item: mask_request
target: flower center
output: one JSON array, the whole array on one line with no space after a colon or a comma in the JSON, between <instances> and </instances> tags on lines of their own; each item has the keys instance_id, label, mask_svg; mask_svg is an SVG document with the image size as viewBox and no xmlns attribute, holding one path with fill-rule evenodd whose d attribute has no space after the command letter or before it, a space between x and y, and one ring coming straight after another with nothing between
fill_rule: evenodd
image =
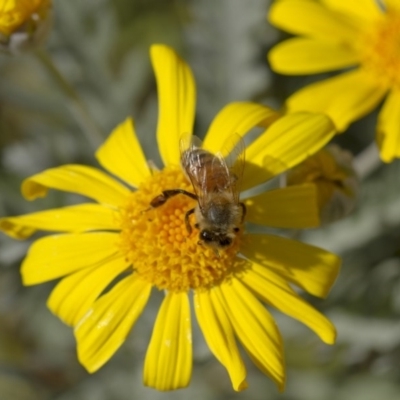
<instances>
[{"instance_id":1,"label":"flower center","mask_svg":"<svg viewBox=\"0 0 400 400\"><path fill-rule=\"evenodd\" d=\"M362 63L366 70L372 74L374 79L380 81L385 85L390 86L394 85L400 87L400 14L398 10L388 8L384 18L371 27L364 36L364 44L362 54Z\"/></svg>"},{"instance_id":2,"label":"flower center","mask_svg":"<svg viewBox=\"0 0 400 400\"><path fill-rule=\"evenodd\" d=\"M197 205L196 201L183 194L179 194L171 198L164 204L156 208L150 208L150 202L164 190L183 189L193 193L192 187L179 167L168 167L161 171L154 172L151 178L142 184L138 190L132 193L125 206L121 211L121 224L120 247L132 265L135 272L139 274L142 278L158 288L176 292L192 289L208 288L216 284L232 272L233 266L239 246L241 232L239 232L232 245L218 254L210 248L198 243L199 239L199 230L193 227L196 222L194 214L190 216L189 221L193 229L189 235L185 222L185 214Z\"/></svg>"}]
</instances>

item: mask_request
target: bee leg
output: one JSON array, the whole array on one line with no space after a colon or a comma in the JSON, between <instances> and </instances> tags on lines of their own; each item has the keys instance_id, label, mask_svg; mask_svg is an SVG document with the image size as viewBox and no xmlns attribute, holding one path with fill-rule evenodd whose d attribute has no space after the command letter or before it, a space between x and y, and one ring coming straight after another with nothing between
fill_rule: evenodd
<instances>
[{"instance_id":1,"label":"bee leg","mask_svg":"<svg viewBox=\"0 0 400 400\"><path fill-rule=\"evenodd\" d=\"M189 234L189 236L192 232L192 228L190 224L189 218L191 214L193 214L195 210L193 207L192 209L188 210L185 215L185 222L187 230Z\"/></svg>"},{"instance_id":2,"label":"bee leg","mask_svg":"<svg viewBox=\"0 0 400 400\"><path fill-rule=\"evenodd\" d=\"M241 203L238 204L241 206L242 210L241 223L243 223L246 213L247 210L245 204L241 202Z\"/></svg>"},{"instance_id":3,"label":"bee leg","mask_svg":"<svg viewBox=\"0 0 400 400\"><path fill-rule=\"evenodd\" d=\"M150 203L151 207L154 208L158 207L164 204L170 198L174 196L179 194L183 194L193 199L198 200L198 197L194 194L182 189L172 189L170 190L166 190L161 192L163 193L153 199Z\"/></svg>"}]
</instances>

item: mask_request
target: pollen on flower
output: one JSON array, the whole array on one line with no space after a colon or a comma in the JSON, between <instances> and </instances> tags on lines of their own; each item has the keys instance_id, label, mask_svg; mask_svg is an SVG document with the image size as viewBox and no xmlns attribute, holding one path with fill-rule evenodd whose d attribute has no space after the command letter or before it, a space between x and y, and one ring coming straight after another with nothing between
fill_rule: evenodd
<instances>
[{"instance_id":1,"label":"pollen on flower","mask_svg":"<svg viewBox=\"0 0 400 400\"><path fill-rule=\"evenodd\" d=\"M368 30L364 35L362 42L361 51L362 64L366 71L370 73L374 79L380 81L383 85L400 87L400 13L399 9L394 9L389 6L384 17L370 26Z\"/></svg>"},{"instance_id":2,"label":"pollen on flower","mask_svg":"<svg viewBox=\"0 0 400 400\"><path fill-rule=\"evenodd\" d=\"M226 250L217 254L211 249L198 244L198 229L194 229L195 217L191 214L190 223L193 229L190 235L185 224L185 213L197 205L196 201L184 195L180 194L173 197L160 207L150 208L150 202L164 190L181 188L193 193L192 187L179 167L168 167L161 171L154 172L153 176L141 185L138 190L132 193L127 202L120 212L121 223L120 246L136 273L142 278L158 288L176 292L192 289L209 288L231 273L237 251L239 247L240 233L233 245Z\"/></svg>"}]
</instances>

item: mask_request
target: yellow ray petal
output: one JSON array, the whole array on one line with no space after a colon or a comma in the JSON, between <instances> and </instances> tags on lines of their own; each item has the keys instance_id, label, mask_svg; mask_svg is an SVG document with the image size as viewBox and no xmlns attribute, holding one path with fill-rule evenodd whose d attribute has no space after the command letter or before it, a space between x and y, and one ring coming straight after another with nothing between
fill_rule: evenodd
<instances>
[{"instance_id":1,"label":"yellow ray petal","mask_svg":"<svg viewBox=\"0 0 400 400\"><path fill-rule=\"evenodd\" d=\"M357 32L357 26L356 21L352 21L350 16L342 16L332 12L321 4L313 0L282 0L273 2L268 15L268 18L272 25L291 33L312 37L331 40L335 40L338 42L346 42L351 44Z\"/></svg>"},{"instance_id":2,"label":"yellow ray petal","mask_svg":"<svg viewBox=\"0 0 400 400\"><path fill-rule=\"evenodd\" d=\"M21 270L23 281L25 285L31 285L58 278L84 268L102 264L120 252L117 245L119 235L116 233L107 233L68 234L48 236L35 241L30 248L27 255L22 264Z\"/></svg>"},{"instance_id":3,"label":"yellow ray petal","mask_svg":"<svg viewBox=\"0 0 400 400\"><path fill-rule=\"evenodd\" d=\"M347 129L348 125L372 111L379 103L387 92L387 88L380 86L368 77L364 71L358 70L347 72L335 77L319 82L310 85L296 92L288 98L286 104L289 112L292 112L304 110L325 113L331 118L339 131L343 131Z\"/></svg>"},{"instance_id":4,"label":"yellow ray petal","mask_svg":"<svg viewBox=\"0 0 400 400\"><path fill-rule=\"evenodd\" d=\"M136 134L132 118L127 118L124 122L117 126L103 145L96 151L96 158L103 167L133 187L137 187L147 178L151 176L151 173Z\"/></svg>"},{"instance_id":5,"label":"yellow ray petal","mask_svg":"<svg viewBox=\"0 0 400 400\"><path fill-rule=\"evenodd\" d=\"M235 102L227 105L220 111L214 119L208 131L203 144L204 148L214 153L220 152L228 138L237 133L241 138L253 128L260 125L267 126L275 120L280 117L280 114L274 110L266 106L249 102Z\"/></svg>"},{"instance_id":6,"label":"yellow ray petal","mask_svg":"<svg viewBox=\"0 0 400 400\"><path fill-rule=\"evenodd\" d=\"M120 256L110 260L99 266L84 269L74 273L69 276L62 279L53 290L47 302L49 309L61 319L65 323L71 326L75 326L89 310L95 301L104 290L117 276L128 268L129 264L124 257Z\"/></svg>"},{"instance_id":7,"label":"yellow ray petal","mask_svg":"<svg viewBox=\"0 0 400 400\"><path fill-rule=\"evenodd\" d=\"M195 82L190 68L170 47L163 45L153 45L151 48L151 59L157 82L159 103L159 112L157 132L157 138L161 156L165 165L179 165L180 160L179 143L180 137L185 134L191 134L193 129L195 110Z\"/></svg>"},{"instance_id":8,"label":"yellow ray petal","mask_svg":"<svg viewBox=\"0 0 400 400\"><path fill-rule=\"evenodd\" d=\"M77 342L77 348L79 361L91 373L95 372L107 362L124 342L130 331L146 305L151 291L151 285L131 275L120 282L107 293L94 303L93 307L89 311L78 324L75 329L75 335Z\"/></svg>"},{"instance_id":9,"label":"yellow ray petal","mask_svg":"<svg viewBox=\"0 0 400 400\"><path fill-rule=\"evenodd\" d=\"M169 292L166 296L159 311L153 330L152 335L145 359L144 372L144 385L164 391L186 387L190 382L192 367L192 341L191 330L190 307L187 293L173 293Z\"/></svg>"},{"instance_id":10,"label":"yellow ray petal","mask_svg":"<svg viewBox=\"0 0 400 400\"><path fill-rule=\"evenodd\" d=\"M285 372L283 352L283 343L278 329L271 315L249 290L241 283L237 279L233 278L229 283L225 283L213 289L210 294L212 303L221 305L225 310L237 336L252 359L258 368L276 383L280 391L283 391L285 383Z\"/></svg>"},{"instance_id":11,"label":"yellow ray petal","mask_svg":"<svg viewBox=\"0 0 400 400\"><path fill-rule=\"evenodd\" d=\"M245 201L246 209L246 220L257 224L261 224L272 227L299 229L315 227L319 226L319 210L317 202L317 193L315 185L311 184L303 184L272 190L250 198Z\"/></svg>"},{"instance_id":12,"label":"yellow ray petal","mask_svg":"<svg viewBox=\"0 0 400 400\"><path fill-rule=\"evenodd\" d=\"M264 301L286 314L298 320L306 325L311 329L327 344L334 344L336 336L336 330L332 323L323 315L306 302L287 284L286 280L269 269L253 263L252 268L241 275L240 279Z\"/></svg>"},{"instance_id":13,"label":"yellow ray petal","mask_svg":"<svg viewBox=\"0 0 400 400\"><path fill-rule=\"evenodd\" d=\"M275 122L257 139L247 147L246 154L246 159L248 162L244 171L242 189L247 189L262 183L299 163L322 148L336 133L335 129L329 118L324 115L303 112L286 115Z\"/></svg>"},{"instance_id":14,"label":"yellow ray petal","mask_svg":"<svg viewBox=\"0 0 400 400\"><path fill-rule=\"evenodd\" d=\"M194 303L196 315L198 322L208 346L214 355L228 371L234 390L241 391L247 388L246 375L246 369L238 349L231 324L224 310L219 301L212 302L209 292L196 291L194 297Z\"/></svg>"},{"instance_id":15,"label":"yellow ray petal","mask_svg":"<svg viewBox=\"0 0 400 400\"><path fill-rule=\"evenodd\" d=\"M129 194L129 190L115 180L98 169L79 165L65 165L60 167L49 169L28 178L22 183L22 193L26 199L33 200L37 198L46 196L49 188L80 194L87 197L95 200L100 203L116 206L123 204Z\"/></svg>"},{"instance_id":16,"label":"yellow ray petal","mask_svg":"<svg viewBox=\"0 0 400 400\"><path fill-rule=\"evenodd\" d=\"M0 221L0 229L8 235L16 239L26 239L38 230L48 231L71 232L76 233L94 230L116 230L120 229L117 218L116 211L98 204L81 204L79 205L66 207L45 211L28 214L22 216L1 218Z\"/></svg>"},{"instance_id":17,"label":"yellow ray petal","mask_svg":"<svg viewBox=\"0 0 400 400\"><path fill-rule=\"evenodd\" d=\"M377 127L377 142L380 149L381 158L385 162L391 162L396 158L400 157L400 90L393 89L386 100L379 115Z\"/></svg>"},{"instance_id":18,"label":"yellow ray petal","mask_svg":"<svg viewBox=\"0 0 400 400\"><path fill-rule=\"evenodd\" d=\"M310 245L286 238L270 235L248 234L241 248L241 253L251 260L256 262L265 267L273 270L280 275L312 294L319 297L326 297L338 274L340 267L341 261L339 257L322 249Z\"/></svg>"},{"instance_id":19,"label":"yellow ray petal","mask_svg":"<svg viewBox=\"0 0 400 400\"><path fill-rule=\"evenodd\" d=\"M359 19L365 24L378 19L382 17L382 12L379 7L377 0L321 0L321 3L330 9L343 14Z\"/></svg>"},{"instance_id":20,"label":"yellow ray petal","mask_svg":"<svg viewBox=\"0 0 400 400\"><path fill-rule=\"evenodd\" d=\"M326 72L356 65L360 61L357 52L349 47L338 43L321 40L305 38L294 38L285 41L273 47L268 55L268 59L273 70L283 74L296 75L303 75Z\"/></svg>"}]
</instances>

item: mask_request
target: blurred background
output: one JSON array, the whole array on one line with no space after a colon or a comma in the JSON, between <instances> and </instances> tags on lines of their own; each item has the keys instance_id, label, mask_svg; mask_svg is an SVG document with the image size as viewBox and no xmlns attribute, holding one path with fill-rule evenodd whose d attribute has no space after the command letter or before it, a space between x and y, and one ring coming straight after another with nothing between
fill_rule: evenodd
<instances>
[{"instance_id":1,"label":"blurred background","mask_svg":"<svg viewBox=\"0 0 400 400\"><path fill-rule=\"evenodd\" d=\"M252 100L279 108L286 97L305 84L321 79L321 75L309 77L285 77L272 74L266 60L267 50L286 36L267 24L266 17L270 0L84 0L54 0L54 24L44 52L12 56L0 54L0 216L15 215L70 204L74 199L68 194L52 192L46 199L28 202L22 198L19 187L24 178L46 168L68 163L97 164L93 155L95 149L114 127L129 115L135 119L137 131L148 158L161 165L154 143L157 118L156 86L148 54L150 43L164 43L173 46L192 67L197 83L198 100L195 134L202 136L216 113L229 101ZM190 387L176 392L162 393L142 386L142 370L145 351L160 299L156 294L127 341L107 365L91 376L77 362L73 332L46 309L46 300L55 283L23 288L18 268L30 242L17 242L0 233L0 400L108 400L155 399L338 400L399 400L400 393L400 164L381 165L372 161L373 165L363 179L357 208L348 218L322 228L303 233L302 239L338 253L344 258L342 272L327 300L306 298L333 320L338 330L336 346L326 346L311 331L286 316L275 313L284 338L288 373L287 388L283 394L247 360L249 389L239 394L234 392L224 369L210 354L198 329L194 327L194 370ZM375 113L355 124L335 141L368 163L368 147L374 139ZM50 59L79 96L92 120L88 122L74 102L75 95L64 88L61 76L54 77Z\"/></svg>"}]
</instances>

